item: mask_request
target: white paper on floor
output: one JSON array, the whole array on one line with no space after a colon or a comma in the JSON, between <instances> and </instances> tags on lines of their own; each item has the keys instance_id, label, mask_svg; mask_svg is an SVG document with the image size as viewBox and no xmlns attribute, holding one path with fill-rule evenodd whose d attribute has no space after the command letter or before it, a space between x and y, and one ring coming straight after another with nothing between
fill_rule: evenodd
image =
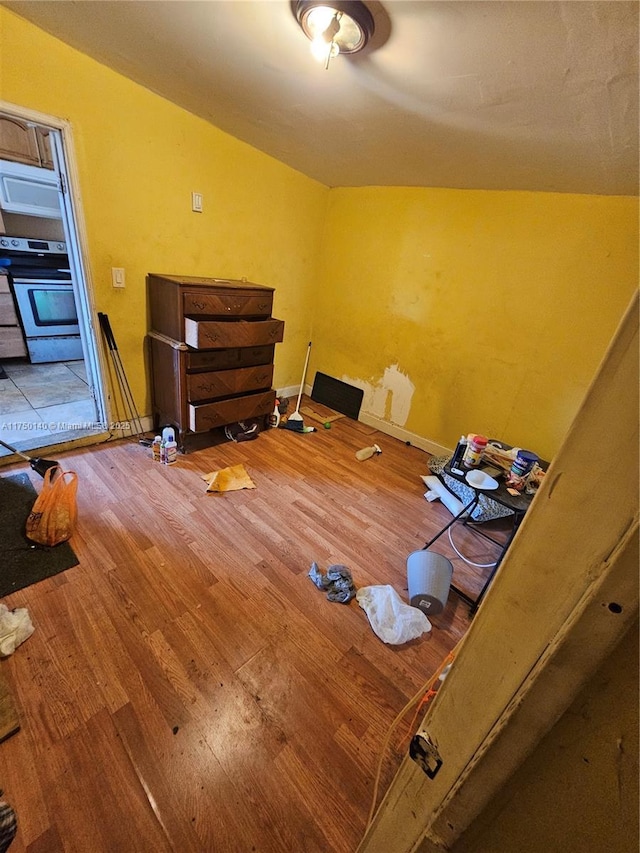
<instances>
[{"instance_id":1,"label":"white paper on floor","mask_svg":"<svg viewBox=\"0 0 640 853\"><path fill-rule=\"evenodd\" d=\"M356 598L360 606L366 613L373 630L382 641L389 644L401 644L418 637L431 630L431 624L424 613L419 609L404 603L393 587L389 585L375 585L361 588L356 592Z\"/></svg>"}]
</instances>

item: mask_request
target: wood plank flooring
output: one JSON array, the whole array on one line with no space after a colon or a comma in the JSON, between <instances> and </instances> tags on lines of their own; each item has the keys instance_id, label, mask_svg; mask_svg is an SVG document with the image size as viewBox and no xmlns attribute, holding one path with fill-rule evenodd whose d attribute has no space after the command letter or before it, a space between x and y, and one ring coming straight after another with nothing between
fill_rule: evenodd
<instances>
[{"instance_id":1,"label":"wood plank flooring","mask_svg":"<svg viewBox=\"0 0 640 853\"><path fill-rule=\"evenodd\" d=\"M72 543L81 565L3 599L7 607L27 607L36 629L32 637L0 664L18 709L22 729L0 744L0 786L18 814L19 832L10 853L204 851L219 853L352 853L364 833L380 747L393 719L437 667L469 626L468 608L454 593L429 634L402 646L387 646L375 636L360 605L330 603L306 576L312 561L349 566L357 586L389 583L406 599L406 558L451 518L446 509L423 498L428 454L344 417L327 429L304 435L280 429L263 432L256 441L237 444L218 436L214 445L187 454L171 467L152 462L150 450L126 440L58 455L65 469L79 473L79 524ZM243 462L257 489L207 495L201 474ZM406 748L409 720L399 728L382 768L381 795L400 764L399 742ZM482 587L484 573L454 559L455 583L474 594ZM462 530L455 537L476 562L486 562L488 545ZM376 441L383 454L359 464L354 451ZM433 550L452 555L444 536ZM29 471L38 491L42 481Z\"/></svg>"},{"instance_id":2,"label":"wood plank flooring","mask_svg":"<svg viewBox=\"0 0 640 853\"><path fill-rule=\"evenodd\" d=\"M0 742L11 735L19 729L19 721L12 695L9 689L2 671L0 669Z\"/></svg>"}]
</instances>

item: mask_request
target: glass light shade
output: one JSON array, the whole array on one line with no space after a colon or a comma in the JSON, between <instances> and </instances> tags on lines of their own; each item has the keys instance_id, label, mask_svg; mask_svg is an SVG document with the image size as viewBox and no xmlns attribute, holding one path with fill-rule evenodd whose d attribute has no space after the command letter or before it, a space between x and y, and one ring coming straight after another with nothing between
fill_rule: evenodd
<instances>
[{"instance_id":1,"label":"glass light shade","mask_svg":"<svg viewBox=\"0 0 640 853\"><path fill-rule=\"evenodd\" d=\"M317 40L335 44L339 52L347 54L354 53L364 48L374 31L374 22L371 13L360 0L329 0L322 2L315 0L298 0L291 5L296 18L306 36L313 42Z\"/></svg>"},{"instance_id":2,"label":"glass light shade","mask_svg":"<svg viewBox=\"0 0 640 853\"><path fill-rule=\"evenodd\" d=\"M339 20L339 29L333 39L340 52L345 53L355 52L364 45L364 33L355 21L348 14L342 14ZM336 10L327 6L318 6L311 10L306 18L307 27L312 36L312 41L320 40L335 16Z\"/></svg>"}]
</instances>

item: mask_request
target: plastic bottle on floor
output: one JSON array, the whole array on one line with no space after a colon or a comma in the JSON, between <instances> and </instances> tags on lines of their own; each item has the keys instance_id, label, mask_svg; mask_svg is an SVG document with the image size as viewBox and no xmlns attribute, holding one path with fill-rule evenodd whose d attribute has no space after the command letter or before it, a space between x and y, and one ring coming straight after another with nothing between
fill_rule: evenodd
<instances>
[{"instance_id":1,"label":"plastic bottle on floor","mask_svg":"<svg viewBox=\"0 0 640 853\"><path fill-rule=\"evenodd\" d=\"M174 464L177 460L177 442L173 439L165 442L165 460L166 464Z\"/></svg>"},{"instance_id":2,"label":"plastic bottle on floor","mask_svg":"<svg viewBox=\"0 0 640 853\"><path fill-rule=\"evenodd\" d=\"M373 456L382 452L381 448L376 444L369 447L366 447L356 452L355 456L358 461L363 461L372 457Z\"/></svg>"}]
</instances>

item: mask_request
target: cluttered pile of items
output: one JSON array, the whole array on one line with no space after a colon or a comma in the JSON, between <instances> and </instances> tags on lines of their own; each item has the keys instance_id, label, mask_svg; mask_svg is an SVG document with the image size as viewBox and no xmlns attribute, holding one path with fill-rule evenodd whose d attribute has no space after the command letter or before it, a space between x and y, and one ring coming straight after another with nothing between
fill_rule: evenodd
<instances>
[{"instance_id":1,"label":"cluttered pile of items","mask_svg":"<svg viewBox=\"0 0 640 853\"><path fill-rule=\"evenodd\" d=\"M545 475L538 455L529 450L509 446L495 440L488 440L485 436L474 434L461 437L451 459L450 468L456 473L462 474L479 467L481 463L485 466L484 473L495 476L506 475L505 483L509 493L515 496L521 493L535 494ZM486 465L495 467L489 469Z\"/></svg>"},{"instance_id":2,"label":"cluttered pile of items","mask_svg":"<svg viewBox=\"0 0 640 853\"><path fill-rule=\"evenodd\" d=\"M492 495L502 482L505 491L514 498L521 496L531 498L543 481L547 464L533 452L473 433L460 438L452 456L432 456L428 464L430 475L421 477L429 490L424 494L427 500L441 500L455 517L473 498L475 489L477 499L470 514L471 520L478 522L494 520L512 515L512 509L501 501L492 500Z\"/></svg>"}]
</instances>

